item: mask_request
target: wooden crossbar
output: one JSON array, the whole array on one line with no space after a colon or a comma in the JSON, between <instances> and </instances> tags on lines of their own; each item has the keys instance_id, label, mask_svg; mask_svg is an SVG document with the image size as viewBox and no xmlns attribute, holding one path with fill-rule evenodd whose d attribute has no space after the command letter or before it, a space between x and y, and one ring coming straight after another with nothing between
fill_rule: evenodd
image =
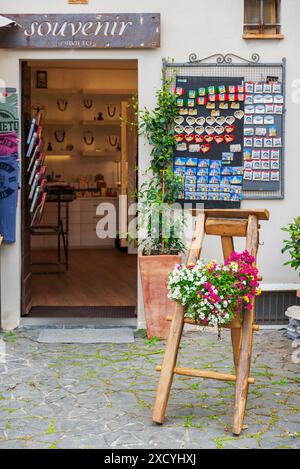
<instances>
[{"instance_id":1,"label":"wooden crossbar","mask_svg":"<svg viewBox=\"0 0 300 469\"><path fill-rule=\"evenodd\" d=\"M249 384L253 384L254 380L250 375L253 331L259 331L259 326L254 323L254 314L255 308L253 299L252 309L242 316L242 323L237 318L223 328L231 329L231 340L233 352L233 357L236 375L176 367L177 356L180 345L184 324L196 324L195 320L185 317L185 311L182 305L175 303L173 315L167 316L167 320L171 322L170 330L162 366L155 368L160 372L160 376L153 411L153 421L157 423L163 423L174 374L235 382L235 395L232 432L236 435L240 434L243 428L243 421L245 415ZM246 237L246 249L256 259L258 247L258 232L260 227L258 220L269 220L269 213L266 209L234 210L209 210L192 210L192 214L196 217L196 223L187 261L187 265L196 263L200 256L205 234L218 236L221 238L224 261L228 258L234 250L233 236Z\"/></svg>"},{"instance_id":2,"label":"wooden crossbar","mask_svg":"<svg viewBox=\"0 0 300 469\"><path fill-rule=\"evenodd\" d=\"M204 378L205 379L213 379L223 381L236 382L236 376L234 375L215 372L211 371L191 369L187 368L177 368L177 367L172 371L176 374L184 376ZM254 378L250 377L248 379L248 383L250 384L254 384ZM157 371L161 371L162 367L157 365L156 370Z\"/></svg>"},{"instance_id":3,"label":"wooden crossbar","mask_svg":"<svg viewBox=\"0 0 300 469\"><path fill-rule=\"evenodd\" d=\"M220 327L226 329L242 329L242 324L237 321L234 321L233 323L221 325ZM203 326L203 324L197 322L192 319L188 318L184 318L184 323L192 325L196 325ZM260 330L259 325L255 324L252 325L252 330L256 332L257 332ZM173 320L173 316L167 316L166 319L167 321L171 321Z\"/></svg>"}]
</instances>

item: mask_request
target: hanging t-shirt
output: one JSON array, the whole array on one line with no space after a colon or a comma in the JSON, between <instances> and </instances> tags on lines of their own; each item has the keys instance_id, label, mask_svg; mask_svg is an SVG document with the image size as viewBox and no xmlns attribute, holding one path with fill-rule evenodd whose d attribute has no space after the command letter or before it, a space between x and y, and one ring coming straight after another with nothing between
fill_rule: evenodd
<instances>
[{"instance_id":1,"label":"hanging t-shirt","mask_svg":"<svg viewBox=\"0 0 300 469\"><path fill-rule=\"evenodd\" d=\"M16 133L15 132L11 132L11 133L0 134L0 156L6 156L14 154L18 151L18 138Z\"/></svg>"},{"instance_id":2,"label":"hanging t-shirt","mask_svg":"<svg viewBox=\"0 0 300 469\"><path fill-rule=\"evenodd\" d=\"M3 237L4 241L8 243L14 243L16 235L16 213L18 189L18 165L17 154L3 157L0 156L0 233Z\"/></svg>"}]
</instances>

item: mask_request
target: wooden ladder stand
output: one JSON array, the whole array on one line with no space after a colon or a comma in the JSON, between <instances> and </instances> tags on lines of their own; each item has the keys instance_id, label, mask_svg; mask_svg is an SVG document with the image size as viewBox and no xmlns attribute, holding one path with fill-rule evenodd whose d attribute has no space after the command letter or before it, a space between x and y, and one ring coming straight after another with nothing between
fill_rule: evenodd
<instances>
[{"instance_id":1,"label":"wooden ladder stand","mask_svg":"<svg viewBox=\"0 0 300 469\"><path fill-rule=\"evenodd\" d=\"M225 327L230 328L234 363L236 374L234 375L176 367L177 356L184 325L184 323L195 324L193 320L184 317L184 308L176 302L173 317L166 317L171 321L171 325L162 366L156 368L160 375L153 411L153 421L159 424L163 423L174 374L236 382L232 432L236 435L241 434L246 407L249 384L254 384L254 379L250 377L253 332L259 329L254 323L255 311L255 305L253 300L251 310L245 314L243 322L238 318ZM187 261L187 265L196 263L200 256L205 234L221 236L224 259L228 258L234 250L233 237L246 237L246 248L256 259L259 240L259 220L269 220L269 214L267 210L258 209L250 210L227 210L216 210L194 211L196 218L195 229Z\"/></svg>"}]
</instances>

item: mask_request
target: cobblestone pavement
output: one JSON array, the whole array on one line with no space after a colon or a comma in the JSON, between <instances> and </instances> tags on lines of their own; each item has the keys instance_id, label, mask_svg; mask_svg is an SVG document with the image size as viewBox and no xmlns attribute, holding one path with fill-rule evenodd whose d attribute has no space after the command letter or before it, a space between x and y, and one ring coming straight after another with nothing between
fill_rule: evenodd
<instances>
[{"instance_id":1,"label":"cobblestone pavement","mask_svg":"<svg viewBox=\"0 0 300 469\"><path fill-rule=\"evenodd\" d=\"M296 359L300 357L282 332L266 331L255 334L252 373L257 383L251 386L245 423L248 427L239 438L231 436L230 427L234 387L230 384L214 381L175 377L164 426L158 426L151 423L151 409L158 377L155 366L161 363L165 342L147 341L139 332L133 345L48 345L35 342L39 331L29 330L2 334L6 344L6 363L0 355L0 448L120 448L186 449L197 448L299 448L300 425L299 366L292 361L293 352ZM214 331L199 332L185 332L178 362L184 366L233 372L229 333L224 331L222 342L218 342Z\"/></svg>"}]
</instances>

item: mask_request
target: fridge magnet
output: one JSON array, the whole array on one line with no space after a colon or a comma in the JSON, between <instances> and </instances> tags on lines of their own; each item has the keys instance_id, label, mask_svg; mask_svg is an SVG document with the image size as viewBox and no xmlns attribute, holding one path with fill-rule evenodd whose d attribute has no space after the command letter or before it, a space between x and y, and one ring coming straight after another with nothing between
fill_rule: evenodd
<instances>
[{"instance_id":1,"label":"fridge magnet","mask_svg":"<svg viewBox=\"0 0 300 469\"><path fill-rule=\"evenodd\" d=\"M226 117L220 116L216 118L216 123L221 126L225 123L225 118Z\"/></svg>"},{"instance_id":2,"label":"fridge magnet","mask_svg":"<svg viewBox=\"0 0 300 469\"><path fill-rule=\"evenodd\" d=\"M277 148L282 146L282 142L281 138L273 138L273 145L276 149Z\"/></svg>"},{"instance_id":3,"label":"fridge magnet","mask_svg":"<svg viewBox=\"0 0 300 469\"><path fill-rule=\"evenodd\" d=\"M213 134L215 130L213 126L206 126L205 129L205 131L208 135L212 135Z\"/></svg>"},{"instance_id":4,"label":"fridge magnet","mask_svg":"<svg viewBox=\"0 0 300 469\"><path fill-rule=\"evenodd\" d=\"M219 85L218 90L219 94L225 94L226 92L226 86L224 85Z\"/></svg>"},{"instance_id":5,"label":"fridge magnet","mask_svg":"<svg viewBox=\"0 0 300 469\"><path fill-rule=\"evenodd\" d=\"M267 95L269 94L265 95L264 96L264 101L263 99L264 104L273 104L273 95Z\"/></svg>"},{"instance_id":6,"label":"fridge magnet","mask_svg":"<svg viewBox=\"0 0 300 469\"><path fill-rule=\"evenodd\" d=\"M187 143L185 142L181 142L183 143L179 143L176 147L176 150L179 151L187 151Z\"/></svg>"},{"instance_id":7,"label":"fridge magnet","mask_svg":"<svg viewBox=\"0 0 300 469\"><path fill-rule=\"evenodd\" d=\"M187 158L186 161L186 166L197 166L197 158Z\"/></svg>"},{"instance_id":8,"label":"fridge magnet","mask_svg":"<svg viewBox=\"0 0 300 469\"><path fill-rule=\"evenodd\" d=\"M283 104L284 100L284 97L281 95L275 95L274 98L274 104Z\"/></svg>"},{"instance_id":9,"label":"fridge magnet","mask_svg":"<svg viewBox=\"0 0 300 469\"><path fill-rule=\"evenodd\" d=\"M200 152L200 144L191 144L193 145L189 145L189 152L193 153Z\"/></svg>"},{"instance_id":10,"label":"fridge magnet","mask_svg":"<svg viewBox=\"0 0 300 469\"><path fill-rule=\"evenodd\" d=\"M195 137L194 136L193 134L189 134L185 136L185 139L187 143L189 143L193 142Z\"/></svg>"},{"instance_id":11,"label":"fridge magnet","mask_svg":"<svg viewBox=\"0 0 300 469\"><path fill-rule=\"evenodd\" d=\"M205 142L210 143L214 141L214 136L212 135L208 135L208 134L204 136L204 138Z\"/></svg>"},{"instance_id":12,"label":"fridge magnet","mask_svg":"<svg viewBox=\"0 0 300 469\"><path fill-rule=\"evenodd\" d=\"M279 175L279 171L271 171L271 175L270 179L273 181L279 181L280 177Z\"/></svg>"},{"instance_id":13,"label":"fridge magnet","mask_svg":"<svg viewBox=\"0 0 300 469\"><path fill-rule=\"evenodd\" d=\"M273 126L269 127L269 137L277 137L277 127Z\"/></svg>"},{"instance_id":14,"label":"fridge magnet","mask_svg":"<svg viewBox=\"0 0 300 469\"><path fill-rule=\"evenodd\" d=\"M228 100L228 95L226 94L219 94L218 97L219 102L224 102Z\"/></svg>"},{"instance_id":15,"label":"fridge magnet","mask_svg":"<svg viewBox=\"0 0 300 469\"><path fill-rule=\"evenodd\" d=\"M253 161L253 168L254 170L258 170L261 169L261 162L260 160L257 160Z\"/></svg>"},{"instance_id":16,"label":"fridge magnet","mask_svg":"<svg viewBox=\"0 0 300 469\"><path fill-rule=\"evenodd\" d=\"M227 88L227 92L231 94L233 94L237 93L237 86L235 85L228 85Z\"/></svg>"},{"instance_id":17,"label":"fridge magnet","mask_svg":"<svg viewBox=\"0 0 300 469\"><path fill-rule=\"evenodd\" d=\"M183 141L184 139L184 135L182 134L177 134L173 136L175 137L174 138L177 143L179 143Z\"/></svg>"},{"instance_id":18,"label":"fridge magnet","mask_svg":"<svg viewBox=\"0 0 300 469\"><path fill-rule=\"evenodd\" d=\"M218 200L225 201L230 201L230 194L228 193L220 193L220 199Z\"/></svg>"},{"instance_id":19,"label":"fridge magnet","mask_svg":"<svg viewBox=\"0 0 300 469\"><path fill-rule=\"evenodd\" d=\"M224 129L224 127L220 125L216 125L214 129L217 134L219 135L225 132L223 131L225 130L226 132L226 126Z\"/></svg>"},{"instance_id":20,"label":"fridge magnet","mask_svg":"<svg viewBox=\"0 0 300 469\"><path fill-rule=\"evenodd\" d=\"M233 152L223 152L222 155L222 164L225 161L229 162L233 160L234 156Z\"/></svg>"},{"instance_id":21,"label":"fridge magnet","mask_svg":"<svg viewBox=\"0 0 300 469\"><path fill-rule=\"evenodd\" d=\"M220 170L219 168L217 169L210 169L209 172L209 176L211 177L216 176L220 176Z\"/></svg>"},{"instance_id":22,"label":"fridge magnet","mask_svg":"<svg viewBox=\"0 0 300 469\"><path fill-rule=\"evenodd\" d=\"M277 160L272 160L271 163L271 169L274 170L275 170L279 169L279 161Z\"/></svg>"},{"instance_id":23,"label":"fridge magnet","mask_svg":"<svg viewBox=\"0 0 300 469\"><path fill-rule=\"evenodd\" d=\"M224 142L224 136L220 135L216 135L214 138L214 140L218 145Z\"/></svg>"},{"instance_id":24,"label":"fridge magnet","mask_svg":"<svg viewBox=\"0 0 300 469\"><path fill-rule=\"evenodd\" d=\"M176 102L177 102L177 106L179 107L183 107L184 105L184 99L180 98L178 98Z\"/></svg>"},{"instance_id":25,"label":"fridge magnet","mask_svg":"<svg viewBox=\"0 0 300 469\"><path fill-rule=\"evenodd\" d=\"M232 167L232 173L234 176L239 175L243 175L243 172L244 170L242 166L238 166L236 167Z\"/></svg>"},{"instance_id":26,"label":"fridge magnet","mask_svg":"<svg viewBox=\"0 0 300 469\"><path fill-rule=\"evenodd\" d=\"M264 120L263 116L258 115L254 115L256 116L253 116L253 124L258 125L263 125Z\"/></svg>"},{"instance_id":27,"label":"fridge magnet","mask_svg":"<svg viewBox=\"0 0 300 469\"><path fill-rule=\"evenodd\" d=\"M178 116L174 118L174 120L175 124L181 125L184 121L184 117L182 116Z\"/></svg>"},{"instance_id":28,"label":"fridge magnet","mask_svg":"<svg viewBox=\"0 0 300 469\"><path fill-rule=\"evenodd\" d=\"M196 175L187 176L186 174L185 183L186 185L191 184L196 184Z\"/></svg>"},{"instance_id":29,"label":"fridge magnet","mask_svg":"<svg viewBox=\"0 0 300 469\"><path fill-rule=\"evenodd\" d=\"M280 95L281 91L281 83L273 83L272 86L272 92L277 94L278 92Z\"/></svg>"},{"instance_id":30,"label":"fridge magnet","mask_svg":"<svg viewBox=\"0 0 300 469\"><path fill-rule=\"evenodd\" d=\"M265 150L264 148L261 152L261 159L264 160L269 160L270 156L270 150Z\"/></svg>"},{"instance_id":31,"label":"fridge magnet","mask_svg":"<svg viewBox=\"0 0 300 469\"><path fill-rule=\"evenodd\" d=\"M230 194L231 188L230 184L224 184L226 185L220 184L220 192L228 194L229 192Z\"/></svg>"},{"instance_id":32,"label":"fridge magnet","mask_svg":"<svg viewBox=\"0 0 300 469\"><path fill-rule=\"evenodd\" d=\"M179 115L185 116L183 115L188 115L189 111L187 108L181 108L183 109L179 109Z\"/></svg>"},{"instance_id":33,"label":"fridge magnet","mask_svg":"<svg viewBox=\"0 0 300 469\"><path fill-rule=\"evenodd\" d=\"M237 93L243 93L244 95L245 91L245 86L243 85L238 85L237 88Z\"/></svg>"},{"instance_id":34,"label":"fridge magnet","mask_svg":"<svg viewBox=\"0 0 300 469\"><path fill-rule=\"evenodd\" d=\"M268 116L264 116L264 124L267 125L273 125L275 121L274 118L275 117L270 115Z\"/></svg>"},{"instance_id":35,"label":"fridge magnet","mask_svg":"<svg viewBox=\"0 0 300 469\"><path fill-rule=\"evenodd\" d=\"M185 133L189 135L190 134L194 131L194 130L193 126L187 125L189 126L185 126L184 129Z\"/></svg>"},{"instance_id":36,"label":"fridge magnet","mask_svg":"<svg viewBox=\"0 0 300 469\"><path fill-rule=\"evenodd\" d=\"M184 133L185 128L181 125L177 125L174 127L174 131L178 134L182 134L183 131Z\"/></svg>"},{"instance_id":37,"label":"fridge magnet","mask_svg":"<svg viewBox=\"0 0 300 469\"><path fill-rule=\"evenodd\" d=\"M197 98L196 97L196 91L194 90L189 90L188 93L188 98L193 99Z\"/></svg>"},{"instance_id":38,"label":"fridge magnet","mask_svg":"<svg viewBox=\"0 0 300 469\"><path fill-rule=\"evenodd\" d=\"M253 104L253 95L246 95L245 99L245 103L246 105L250 105Z\"/></svg>"},{"instance_id":39,"label":"fridge magnet","mask_svg":"<svg viewBox=\"0 0 300 469\"><path fill-rule=\"evenodd\" d=\"M248 94L253 94L254 90L254 84L250 82L246 82L248 83L245 83L245 92Z\"/></svg>"},{"instance_id":40,"label":"fridge magnet","mask_svg":"<svg viewBox=\"0 0 300 469\"><path fill-rule=\"evenodd\" d=\"M271 150L271 159L274 160L274 159L278 160L280 156L280 150L273 150L275 149Z\"/></svg>"},{"instance_id":41,"label":"fridge magnet","mask_svg":"<svg viewBox=\"0 0 300 469\"><path fill-rule=\"evenodd\" d=\"M187 160L187 158L177 157L175 157L174 164L175 162L175 166L184 166L186 164Z\"/></svg>"},{"instance_id":42,"label":"fridge magnet","mask_svg":"<svg viewBox=\"0 0 300 469\"><path fill-rule=\"evenodd\" d=\"M190 99L190 97L187 101L187 106L190 107L194 107L195 105L195 99Z\"/></svg>"},{"instance_id":43,"label":"fridge magnet","mask_svg":"<svg viewBox=\"0 0 300 469\"><path fill-rule=\"evenodd\" d=\"M230 183L233 184L242 184L242 176L235 175L234 177L233 175L230 179Z\"/></svg>"},{"instance_id":44,"label":"fridge magnet","mask_svg":"<svg viewBox=\"0 0 300 469\"><path fill-rule=\"evenodd\" d=\"M223 166L221 170L221 175L224 176L228 176L232 175L232 169L234 168L230 167Z\"/></svg>"},{"instance_id":45,"label":"fridge magnet","mask_svg":"<svg viewBox=\"0 0 300 469\"><path fill-rule=\"evenodd\" d=\"M244 124L247 125L252 125L253 123L253 115L245 115Z\"/></svg>"},{"instance_id":46,"label":"fridge magnet","mask_svg":"<svg viewBox=\"0 0 300 469\"><path fill-rule=\"evenodd\" d=\"M207 90L208 94L216 94L217 90L218 89L214 86L209 86Z\"/></svg>"},{"instance_id":47,"label":"fridge magnet","mask_svg":"<svg viewBox=\"0 0 300 469\"><path fill-rule=\"evenodd\" d=\"M204 136L202 135L197 135L196 133L195 138L195 142L198 143L202 143L206 140L204 140ZM204 132L204 129L203 130Z\"/></svg>"},{"instance_id":48,"label":"fridge magnet","mask_svg":"<svg viewBox=\"0 0 300 469\"><path fill-rule=\"evenodd\" d=\"M198 88L198 96L201 97L206 96L207 92L206 94L206 88Z\"/></svg>"},{"instance_id":49,"label":"fridge magnet","mask_svg":"<svg viewBox=\"0 0 300 469\"><path fill-rule=\"evenodd\" d=\"M234 144L230 145L230 152L233 153L238 153L242 151L242 147L241 144Z\"/></svg>"},{"instance_id":50,"label":"fridge magnet","mask_svg":"<svg viewBox=\"0 0 300 469\"><path fill-rule=\"evenodd\" d=\"M189 116L186 118L186 122L191 126L194 125L196 121L195 117L191 116Z\"/></svg>"},{"instance_id":51,"label":"fridge magnet","mask_svg":"<svg viewBox=\"0 0 300 469\"><path fill-rule=\"evenodd\" d=\"M263 138L261 137L255 137L253 143L254 147L262 148L263 144Z\"/></svg>"},{"instance_id":52,"label":"fridge magnet","mask_svg":"<svg viewBox=\"0 0 300 469\"><path fill-rule=\"evenodd\" d=\"M264 138L264 147L269 148L270 148L274 145L273 144L272 138Z\"/></svg>"},{"instance_id":53,"label":"fridge magnet","mask_svg":"<svg viewBox=\"0 0 300 469\"><path fill-rule=\"evenodd\" d=\"M208 176L208 168L199 168L197 172L197 175L200 176Z\"/></svg>"},{"instance_id":54,"label":"fridge magnet","mask_svg":"<svg viewBox=\"0 0 300 469\"><path fill-rule=\"evenodd\" d=\"M195 127L195 131L197 135L202 135L204 132L205 131L204 126L200 125L200 126Z\"/></svg>"},{"instance_id":55,"label":"fridge magnet","mask_svg":"<svg viewBox=\"0 0 300 469\"><path fill-rule=\"evenodd\" d=\"M243 177L245 181L246 180L252 180L252 170L245 170L244 173Z\"/></svg>"},{"instance_id":56,"label":"fridge magnet","mask_svg":"<svg viewBox=\"0 0 300 469\"><path fill-rule=\"evenodd\" d=\"M282 114L283 112L283 105L279 105L278 104L274 105L274 113L277 114Z\"/></svg>"},{"instance_id":57,"label":"fridge magnet","mask_svg":"<svg viewBox=\"0 0 300 469\"><path fill-rule=\"evenodd\" d=\"M240 119L244 116L240 117L242 112L244 111L238 111L235 113L235 117L233 116L228 116L225 118L225 122L230 125L231 125L235 122L235 118L236 116L239 120ZM239 113L239 114L236 113L240 112Z\"/></svg>"},{"instance_id":58,"label":"fridge magnet","mask_svg":"<svg viewBox=\"0 0 300 469\"><path fill-rule=\"evenodd\" d=\"M263 84L261 83L255 83L254 88L254 93L258 94L263 93Z\"/></svg>"},{"instance_id":59,"label":"fridge magnet","mask_svg":"<svg viewBox=\"0 0 300 469\"><path fill-rule=\"evenodd\" d=\"M262 171L261 174L261 180L264 181L269 181L270 179L270 172L268 171Z\"/></svg>"},{"instance_id":60,"label":"fridge magnet","mask_svg":"<svg viewBox=\"0 0 300 469\"><path fill-rule=\"evenodd\" d=\"M177 96L184 96L185 92L185 89L181 87L176 87L174 91Z\"/></svg>"},{"instance_id":61,"label":"fridge magnet","mask_svg":"<svg viewBox=\"0 0 300 469\"><path fill-rule=\"evenodd\" d=\"M229 106L227 102L220 102L219 105L219 109L222 110L226 110L230 107Z\"/></svg>"},{"instance_id":62,"label":"fridge magnet","mask_svg":"<svg viewBox=\"0 0 300 469\"><path fill-rule=\"evenodd\" d=\"M187 115L193 116L197 116L197 109L195 108L190 108L187 113L189 114Z\"/></svg>"},{"instance_id":63,"label":"fridge magnet","mask_svg":"<svg viewBox=\"0 0 300 469\"><path fill-rule=\"evenodd\" d=\"M196 124L200 126L202 126L205 122L205 117L201 117L203 116L196 118Z\"/></svg>"},{"instance_id":64,"label":"fridge magnet","mask_svg":"<svg viewBox=\"0 0 300 469\"><path fill-rule=\"evenodd\" d=\"M215 117L219 117L220 115L220 111L215 109L211 110L211 116Z\"/></svg>"},{"instance_id":65,"label":"fridge magnet","mask_svg":"<svg viewBox=\"0 0 300 469\"><path fill-rule=\"evenodd\" d=\"M213 94L209 94L208 97L208 101L211 102L216 102L218 100L217 96L219 95Z\"/></svg>"},{"instance_id":66,"label":"fridge magnet","mask_svg":"<svg viewBox=\"0 0 300 469\"><path fill-rule=\"evenodd\" d=\"M213 125L216 121L216 119L214 117L210 116L209 115L206 119L206 121L209 125Z\"/></svg>"},{"instance_id":67,"label":"fridge magnet","mask_svg":"<svg viewBox=\"0 0 300 469\"><path fill-rule=\"evenodd\" d=\"M266 104L265 109L265 113L268 114L273 114L274 110L274 105L272 104Z\"/></svg>"},{"instance_id":68,"label":"fridge magnet","mask_svg":"<svg viewBox=\"0 0 300 469\"><path fill-rule=\"evenodd\" d=\"M225 142L227 143L231 143L235 140L235 136L232 134L226 134L224 137Z\"/></svg>"},{"instance_id":69,"label":"fridge magnet","mask_svg":"<svg viewBox=\"0 0 300 469\"><path fill-rule=\"evenodd\" d=\"M256 105L255 108L255 114L264 114L265 112L265 106L263 105Z\"/></svg>"},{"instance_id":70,"label":"fridge magnet","mask_svg":"<svg viewBox=\"0 0 300 469\"><path fill-rule=\"evenodd\" d=\"M252 158L253 160L258 159L260 159L261 151L257 149L253 149L255 150L252 150Z\"/></svg>"},{"instance_id":71,"label":"fridge magnet","mask_svg":"<svg viewBox=\"0 0 300 469\"><path fill-rule=\"evenodd\" d=\"M266 93L272 93L272 84L270 83L264 83L263 88L263 92Z\"/></svg>"},{"instance_id":72,"label":"fridge magnet","mask_svg":"<svg viewBox=\"0 0 300 469\"><path fill-rule=\"evenodd\" d=\"M232 102L230 106L230 108L235 110L240 109L240 103L236 102Z\"/></svg>"},{"instance_id":73,"label":"fridge magnet","mask_svg":"<svg viewBox=\"0 0 300 469\"><path fill-rule=\"evenodd\" d=\"M202 159L204 160L199 160L198 165L201 168L205 168L209 167L209 159Z\"/></svg>"},{"instance_id":74,"label":"fridge magnet","mask_svg":"<svg viewBox=\"0 0 300 469\"><path fill-rule=\"evenodd\" d=\"M244 139L244 147L252 147L253 145L253 138L249 137L245 138Z\"/></svg>"},{"instance_id":75,"label":"fridge magnet","mask_svg":"<svg viewBox=\"0 0 300 469\"><path fill-rule=\"evenodd\" d=\"M57 105L58 109L62 112L66 111L66 110L68 106L68 100L61 98L59 99L57 99Z\"/></svg>"},{"instance_id":76,"label":"fridge magnet","mask_svg":"<svg viewBox=\"0 0 300 469\"><path fill-rule=\"evenodd\" d=\"M225 127L225 131L227 134L231 134L233 131L234 133L235 127L234 125L226 125Z\"/></svg>"},{"instance_id":77,"label":"fridge magnet","mask_svg":"<svg viewBox=\"0 0 300 469\"><path fill-rule=\"evenodd\" d=\"M255 130L255 135L258 136L266 136L267 132L267 128L265 127L257 127Z\"/></svg>"},{"instance_id":78,"label":"fridge magnet","mask_svg":"<svg viewBox=\"0 0 300 469\"><path fill-rule=\"evenodd\" d=\"M196 104L202 106L203 104L203 106L207 104L207 98L205 97L199 97L197 98L196 99Z\"/></svg>"},{"instance_id":79,"label":"fridge magnet","mask_svg":"<svg viewBox=\"0 0 300 469\"><path fill-rule=\"evenodd\" d=\"M244 170L252 170L252 161L245 161L244 164Z\"/></svg>"},{"instance_id":80,"label":"fridge magnet","mask_svg":"<svg viewBox=\"0 0 300 469\"><path fill-rule=\"evenodd\" d=\"M248 114L254 114L255 110L255 107L252 105L249 105L245 106L245 113Z\"/></svg>"},{"instance_id":81,"label":"fridge magnet","mask_svg":"<svg viewBox=\"0 0 300 469\"><path fill-rule=\"evenodd\" d=\"M179 176L184 176L185 174L185 167L181 166L175 166L174 171L175 174Z\"/></svg>"},{"instance_id":82,"label":"fridge magnet","mask_svg":"<svg viewBox=\"0 0 300 469\"><path fill-rule=\"evenodd\" d=\"M220 176L216 175L218 176L213 176L209 177L209 184L218 185L220 184L220 180L221 180ZM216 191L217 193L217 191L219 188L220 187L215 187Z\"/></svg>"},{"instance_id":83,"label":"fridge magnet","mask_svg":"<svg viewBox=\"0 0 300 469\"><path fill-rule=\"evenodd\" d=\"M251 160L252 158L252 150L246 149L245 149L243 153L243 157L244 161Z\"/></svg>"},{"instance_id":84,"label":"fridge magnet","mask_svg":"<svg viewBox=\"0 0 300 469\"><path fill-rule=\"evenodd\" d=\"M185 184L184 189L185 187L185 191L192 192L196 191L196 181L195 184Z\"/></svg>"},{"instance_id":85,"label":"fridge magnet","mask_svg":"<svg viewBox=\"0 0 300 469\"><path fill-rule=\"evenodd\" d=\"M208 182L208 176L200 176L198 177L197 178L197 184L202 185L207 184Z\"/></svg>"},{"instance_id":86,"label":"fridge magnet","mask_svg":"<svg viewBox=\"0 0 300 469\"><path fill-rule=\"evenodd\" d=\"M253 181L260 181L261 179L261 171L253 171L252 174Z\"/></svg>"},{"instance_id":87,"label":"fridge magnet","mask_svg":"<svg viewBox=\"0 0 300 469\"><path fill-rule=\"evenodd\" d=\"M206 104L206 108L211 110L216 108L216 104L213 102L209 102Z\"/></svg>"},{"instance_id":88,"label":"fridge magnet","mask_svg":"<svg viewBox=\"0 0 300 469\"><path fill-rule=\"evenodd\" d=\"M263 95L254 95L253 102L255 104L262 104L264 102L264 98Z\"/></svg>"},{"instance_id":89,"label":"fridge magnet","mask_svg":"<svg viewBox=\"0 0 300 469\"><path fill-rule=\"evenodd\" d=\"M268 160L262 160L261 163L261 168L264 170L269 170L270 168L270 161ZM273 169L277 169L279 168L275 168Z\"/></svg>"},{"instance_id":90,"label":"fridge magnet","mask_svg":"<svg viewBox=\"0 0 300 469\"><path fill-rule=\"evenodd\" d=\"M187 167L189 168L185 168L185 174L188 176L192 176L197 174L197 168L193 167Z\"/></svg>"},{"instance_id":91,"label":"fridge magnet","mask_svg":"<svg viewBox=\"0 0 300 469\"><path fill-rule=\"evenodd\" d=\"M205 143L207 144L202 144L200 148L202 153L205 154L209 152L211 148L211 147L210 143Z\"/></svg>"},{"instance_id":92,"label":"fridge magnet","mask_svg":"<svg viewBox=\"0 0 300 469\"><path fill-rule=\"evenodd\" d=\"M219 160L213 160L212 162L211 160L210 167L212 169L220 169L221 167L221 161Z\"/></svg>"}]
</instances>

